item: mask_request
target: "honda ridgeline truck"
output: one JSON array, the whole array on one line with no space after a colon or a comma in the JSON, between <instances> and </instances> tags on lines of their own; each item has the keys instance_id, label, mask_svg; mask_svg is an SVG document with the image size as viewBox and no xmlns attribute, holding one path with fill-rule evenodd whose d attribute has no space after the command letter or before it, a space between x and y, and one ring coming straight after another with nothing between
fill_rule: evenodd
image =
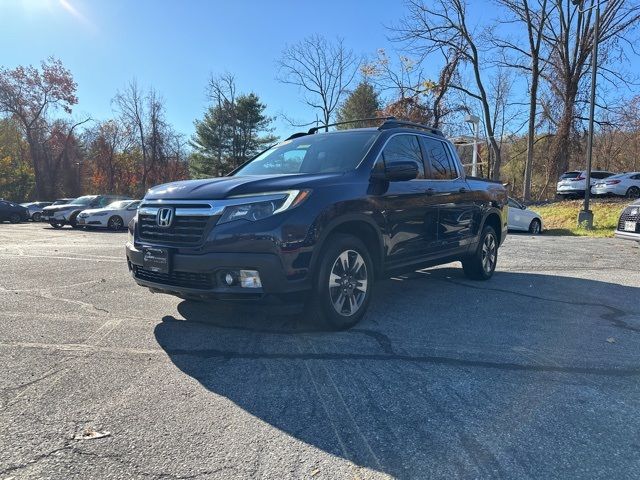
<instances>
[{"instance_id":1,"label":"honda ridgeline truck","mask_svg":"<svg viewBox=\"0 0 640 480\"><path fill-rule=\"evenodd\" d=\"M388 275L459 260L468 278L487 281L495 271L499 248L507 234L507 194L502 184L465 175L454 147L437 129L388 118L378 127L319 132L318 128L296 134L258 155L225 177L175 182L150 188L130 225L126 252L128 266L136 282L154 292L171 294L185 299L253 302L290 302L305 298L309 313L336 330L350 327L362 318L371 300L374 281Z\"/></svg>"}]
</instances>

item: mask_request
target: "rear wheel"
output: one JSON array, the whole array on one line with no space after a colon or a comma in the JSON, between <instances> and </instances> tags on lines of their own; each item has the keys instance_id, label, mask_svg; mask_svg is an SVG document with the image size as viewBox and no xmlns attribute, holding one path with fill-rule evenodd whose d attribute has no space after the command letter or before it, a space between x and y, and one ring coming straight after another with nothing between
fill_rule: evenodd
<instances>
[{"instance_id":1,"label":"rear wheel","mask_svg":"<svg viewBox=\"0 0 640 480\"><path fill-rule=\"evenodd\" d=\"M53 228L57 229L61 229L63 226L63 224L62 223L54 222L50 222L50 224Z\"/></svg>"},{"instance_id":2,"label":"rear wheel","mask_svg":"<svg viewBox=\"0 0 640 480\"><path fill-rule=\"evenodd\" d=\"M16 213L12 213L14 214L10 214L9 219L10 222L14 224L20 223L21 219L20 215Z\"/></svg>"},{"instance_id":3,"label":"rear wheel","mask_svg":"<svg viewBox=\"0 0 640 480\"><path fill-rule=\"evenodd\" d=\"M472 280L487 280L492 277L496 267L498 254L498 239L494 229L490 226L485 226L480 237L480 241L474 254L462 261L462 264L465 275Z\"/></svg>"},{"instance_id":4,"label":"rear wheel","mask_svg":"<svg viewBox=\"0 0 640 480\"><path fill-rule=\"evenodd\" d=\"M529 232L534 235L537 235L541 233L541 223L539 219L533 219L530 224L529 228Z\"/></svg>"},{"instance_id":5,"label":"rear wheel","mask_svg":"<svg viewBox=\"0 0 640 480\"><path fill-rule=\"evenodd\" d=\"M40 222L41 220L41 215L43 215L39 212L35 212L32 216L33 223L34 222Z\"/></svg>"},{"instance_id":6,"label":"rear wheel","mask_svg":"<svg viewBox=\"0 0 640 480\"><path fill-rule=\"evenodd\" d=\"M365 245L355 236L343 234L336 234L327 239L327 243L321 254L315 279L313 297L308 306L308 312L330 328L338 330L348 329L357 323L363 316L370 302L374 278L374 269L371 257Z\"/></svg>"},{"instance_id":7,"label":"rear wheel","mask_svg":"<svg viewBox=\"0 0 640 480\"><path fill-rule=\"evenodd\" d=\"M124 225L124 223L123 219L119 216L116 215L109 218L108 223L108 229L116 231L122 229Z\"/></svg>"},{"instance_id":8,"label":"rear wheel","mask_svg":"<svg viewBox=\"0 0 640 480\"><path fill-rule=\"evenodd\" d=\"M640 188L635 186L632 186L627 190L626 194L627 198L631 198L633 199L640 198Z\"/></svg>"}]
</instances>

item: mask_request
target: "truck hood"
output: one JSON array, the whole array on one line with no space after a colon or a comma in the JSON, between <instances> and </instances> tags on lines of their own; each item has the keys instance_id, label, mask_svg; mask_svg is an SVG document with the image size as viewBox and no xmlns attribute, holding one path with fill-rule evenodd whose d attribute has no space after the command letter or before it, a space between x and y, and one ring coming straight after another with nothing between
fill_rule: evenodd
<instances>
[{"instance_id":1,"label":"truck hood","mask_svg":"<svg viewBox=\"0 0 640 480\"><path fill-rule=\"evenodd\" d=\"M330 173L328 174L302 174L280 175L242 176L221 177L197 180L180 181L156 186L150 189L145 196L145 200L211 200L222 199L232 196L306 188L312 188L316 185L331 183L336 179L342 177L344 173Z\"/></svg>"}]
</instances>

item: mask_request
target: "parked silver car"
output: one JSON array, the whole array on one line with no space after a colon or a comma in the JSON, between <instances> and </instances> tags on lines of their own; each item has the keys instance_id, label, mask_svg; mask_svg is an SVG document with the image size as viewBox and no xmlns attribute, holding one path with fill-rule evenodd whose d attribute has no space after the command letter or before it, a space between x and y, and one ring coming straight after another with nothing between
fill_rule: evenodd
<instances>
[{"instance_id":1,"label":"parked silver car","mask_svg":"<svg viewBox=\"0 0 640 480\"><path fill-rule=\"evenodd\" d=\"M35 222L41 221L42 213L44 208L53 204L51 203L53 202L40 201L36 202L31 202L19 204L24 207L28 209L30 219Z\"/></svg>"},{"instance_id":2,"label":"parked silver car","mask_svg":"<svg viewBox=\"0 0 640 480\"><path fill-rule=\"evenodd\" d=\"M629 198L640 198L640 172L629 172L610 176L603 180L598 180L591 189L591 194L604 196L606 195L625 196Z\"/></svg>"},{"instance_id":3,"label":"parked silver car","mask_svg":"<svg viewBox=\"0 0 640 480\"><path fill-rule=\"evenodd\" d=\"M535 212L522 205L514 199L510 198L508 200L509 209L508 214L508 229L516 231L527 231L533 234L540 234L543 230L543 224L541 216Z\"/></svg>"},{"instance_id":4,"label":"parked silver car","mask_svg":"<svg viewBox=\"0 0 640 480\"><path fill-rule=\"evenodd\" d=\"M568 198L578 198L584 196L586 189L586 171L571 171L563 174L557 184L556 194L561 197ZM612 176L615 173L606 171L594 170L591 171L590 186L594 186L596 182Z\"/></svg>"}]
</instances>

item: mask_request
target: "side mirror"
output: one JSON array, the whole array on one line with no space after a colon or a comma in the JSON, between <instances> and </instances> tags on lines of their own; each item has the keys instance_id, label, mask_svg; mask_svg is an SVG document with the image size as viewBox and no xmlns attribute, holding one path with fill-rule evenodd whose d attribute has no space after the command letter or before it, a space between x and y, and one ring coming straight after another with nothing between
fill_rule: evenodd
<instances>
[{"instance_id":1,"label":"side mirror","mask_svg":"<svg viewBox=\"0 0 640 480\"><path fill-rule=\"evenodd\" d=\"M412 160L408 160L404 161L399 161L385 167L385 169L378 172L373 172L371 178L376 180L397 181L408 181L417 178L419 171L418 164Z\"/></svg>"},{"instance_id":2,"label":"side mirror","mask_svg":"<svg viewBox=\"0 0 640 480\"><path fill-rule=\"evenodd\" d=\"M523 205L521 207L522 210L526 210L527 208L527 206Z\"/></svg>"}]
</instances>

